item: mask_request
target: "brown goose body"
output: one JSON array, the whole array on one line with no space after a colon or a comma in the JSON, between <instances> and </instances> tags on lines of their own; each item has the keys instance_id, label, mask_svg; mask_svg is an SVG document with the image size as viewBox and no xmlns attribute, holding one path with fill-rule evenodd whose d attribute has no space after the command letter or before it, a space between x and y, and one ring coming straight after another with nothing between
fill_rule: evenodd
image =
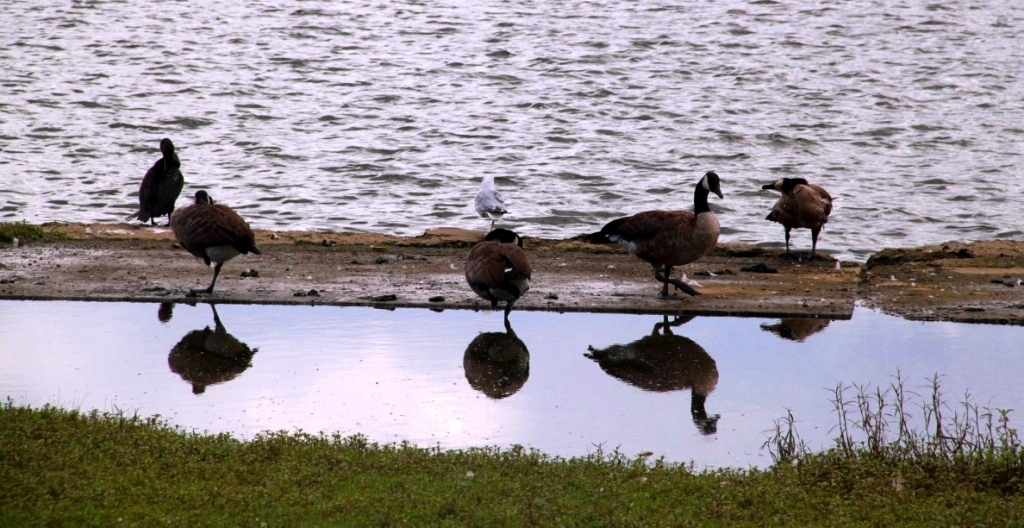
<instances>
[{"instance_id":1,"label":"brown goose body","mask_svg":"<svg viewBox=\"0 0 1024 528\"><path fill-rule=\"evenodd\" d=\"M514 232L503 229L497 229L490 232L484 240L474 246L467 257L465 264L465 277L472 290L479 296L491 302L492 307L496 307L498 302L506 301L505 317L507 318L512 306L529 288L532 270L522 245L522 239Z\"/></svg>"},{"instance_id":2,"label":"brown goose body","mask_svg":"<svg viewBox=\"0 0 1024 528\"><path fill-rule=\"evenodd\" d=\"M170 216L174 210L176 201L184 185L184 181L180 168L180 161L175 151L175 147L169 138L163 138L160 144L162 155L147 172L142 181L139 192L139 211L129 216L128 220L137 219L143 222L149 221L153 226L155 217L167 215L170 225Z\"/></svg>"},{"instance_id":3,"label":"brown goose body","mask_svg":"<svg viewBox=\"0 0 1024 528\"><path fill-rule=\"evenodd\" d=\"M783 178L771 184L762 186L763 190L779 190L782 194L765 219L782 224L785 230L786 250L786 256L790 255L789 247L790 231L794 229L810 229L812 236L811 258L816 257L816 244L819 233L827 222L832 209L833 200L829 193L822 187L808 183L804 178Z\"/></svg>"},{"instance_id":4,"label":"brown goose body","mask_svg":"<svg viewBox=\"0 0 1024 528\"><path fill-rule=\"evenodd\" d=\"M672 267L684 265L698 260L716 245L720 230L719 222L708 206L707 197L712 192L722 198L718 174L709 171L696 185L694 195L694 211L648 211L615 220L604 226L600 232L587 235L585 239L597 243L618 243L630 253L652 265L656 279L664 284L660 296L667 297L669 283L691 295L701 294L680 280L670 278Z\"/></svg>"},{"instance_id":5,"label":"brown goose body","mask_svg":"<svg viewBox=\"0 0 1024 528\"><path fill-rule=\"evenodd\" d=\"M180 246L193 255L204 260L205 265L216 263L213 280L206 290L193 290L192 294L212 292L221 268L224 263L241 254L262 253L256 246L252 229L236 212L226 205L215 204L205 191L197 191L196 196L196 203L176 211L171 216L171 227Z\"/></svg>"}]
</instances>

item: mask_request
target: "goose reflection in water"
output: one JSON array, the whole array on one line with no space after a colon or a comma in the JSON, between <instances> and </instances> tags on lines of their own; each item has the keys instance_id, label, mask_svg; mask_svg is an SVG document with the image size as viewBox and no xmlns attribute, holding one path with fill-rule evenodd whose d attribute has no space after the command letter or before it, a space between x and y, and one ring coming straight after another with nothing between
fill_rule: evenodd
<instances>
[{"instance_id":1,"label":"goose reflection in water","mask_svg":"<svg viewBox=\"0 0 1024 528\"><path fill-rule=\"evenodd\" d=\"M830 319L802 318L791 318L787 319L781 319L779 323L773 324L762 324L761 328L766 331L773 333L784 339L802 342L808 337L822 330L828 326L831 321Z\"/></svg>"},{"instance_id":2,"label":"goose reflection in water","mask_svg":"<svg viewBox=\"0 0 1024 528\"><path fill-rule=\"evenodd\" d=\"M509 321L505 319L506 332L487 332L479 334L468 346L464 355L464 369L466 377L471 387L494 399L502 399L515 393L525 385L529 375L529 353L525 344L514 332Z\"/></svg>"},{"instance_id":3,"label":"goose reflection in water","mask_svg":"<svg viewBox=\"0 0 1024 528\"><path fill-rule=\"evenodd\" d=\"M207 327L189 332L172 348L168 357L170 370L192 385L192 392L197 395L205 392L207 386L225 382L235 378L251 366L251 359L258 349L252 349L227 332L221 321L214 305L210 303L214 318L215 328ZM170 313L161 306L161 314Z\"/></svg>"},{"instance_id":4,"label":"goose reflection in water","mask_svg":"<svg viewBox=\"0 0 1024 528\"><path fill-rule=\"evenodd\" d=\"M687 337L674 335L670 328L688 322L693 317L676 317L671 323L666 315L663 322L655 324L652 334L626 345L613 345L599 350L591 346L585 356L596 361L605 372L645 391L664 392L691 389L691 417L701 434L708 435L716 433L719 415L708 415L705 408L706 397L716 388L719 376L715 360L699 345Z\"/></svg>"}]
</instances>

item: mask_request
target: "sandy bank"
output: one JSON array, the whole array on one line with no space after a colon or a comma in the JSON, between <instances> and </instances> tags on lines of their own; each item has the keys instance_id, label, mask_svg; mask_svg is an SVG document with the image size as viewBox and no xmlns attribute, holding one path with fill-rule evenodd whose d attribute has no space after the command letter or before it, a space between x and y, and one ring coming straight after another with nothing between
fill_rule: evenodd
<instances>
[{"instance_id":1,"label":"sandy bank","mask_svg":"<svg viewBox=\"0 0 1024 528\"><path fill-rule=\"evenodd\" d=\"M578 241L528 238L524 242L535 270L532 288L517 304L515 309L534 310L784 317L850 318L856 301L910 318L1024 324L1024 292L1016 282L1024 277L1024 242L1004 241L948 244L918 248L880 251L863 266L852 263L790 261L779 258L780 251L723 243L701 261L681 268L689 278L697 280L703 296L661 299L649 266L612 246L599 246ZM212 300L222 303L349 305L446 309L489 309L489 304L474 296L463 279L462 262L471 246L483 236L482 232L438 228L418 237L397 237L377 234L257 231L257 242L265 254L240 257L225 265ZM213 272L175 245L169 229L123 224L45 225L68 238L58 242L0 246L0 299L41 299L186 302L188 289L207 286ZM258 277L241 277L246 270L257 270Z\"/></svg>"}]
</instances>

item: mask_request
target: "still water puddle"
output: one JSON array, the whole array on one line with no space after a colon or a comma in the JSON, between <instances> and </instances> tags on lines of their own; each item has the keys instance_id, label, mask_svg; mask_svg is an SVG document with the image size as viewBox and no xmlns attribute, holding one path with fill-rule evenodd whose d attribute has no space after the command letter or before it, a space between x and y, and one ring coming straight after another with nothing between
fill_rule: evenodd
<instances>
[{"instance_id":1,"label":"still water puddle","mask_svg":"<svg viewBox=\"0 0 1024 528\"><path fill-rule=\"evenodd\" d=\"M628 454L650 451L671 461L694 461L699 466L765 466L771 459L759 449L774 421L791 408L801 433L812 447L827 446L834 423L828 391L840 383L888 385L898 369L915 389L936 373L941 374L945 393L956 403L968 389L978 403L1024 410L1024 368L1019 347L1024 331L1021 327L911 322L858 307L851 320L773 319L712 317L680 318L608 314L514 312L507 328L500 312L400 310L389 311L360 308L230 305L163 305L135 303L0 301L0 397L18 403L158 415L192 431L227 432L246 439L264 430L361 433L378 442L408 441L423 446L461 447L522 444L554 455L573 456L615 447Z\"/></svg>"}]
</instances>

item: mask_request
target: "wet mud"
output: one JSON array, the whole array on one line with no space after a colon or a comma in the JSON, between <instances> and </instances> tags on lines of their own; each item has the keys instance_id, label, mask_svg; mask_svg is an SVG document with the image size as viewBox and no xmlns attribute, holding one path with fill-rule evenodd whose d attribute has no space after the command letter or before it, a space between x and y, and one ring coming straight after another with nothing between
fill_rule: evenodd
<instances>
[{"instance_id":1,"label":"wet mud","mask_svg":"<svg viewBox=\"0 0 1024 528\"><path fill-rule=\"evenodd\" d=\"M826 259L815 261L781 259L781 250L722 243L701 261L679 268L673 273L685 273L703 295L694 298L681 293L666 299L658 297L661 284L654 280L651 267L614 246L593 245L583 241L527 238L523 242L535 271L530 290L515 304L515 310L532 310L843 319L851 316L855 302L913 319L946 320L1012 324L1023 324L1024 243L1012 241L956 243L920 248L882 250L863 265ZM489 303L476 297L465 283L462 263L471 246L483 238L485 232L435 228L416 238L363 233L257 231L257 243L264 254L240 256L225 265L212 296L188 297L189 289L207 287L213 272L176 245L168 228L120 224L65 224L44 226L65 235L65 241L0 246L0 299L41 299L170 302L215 301L219 303L299 304L447 309L491 309ZM799 335L801 330L779 329Z\"/></svg>"}]
</instances>

